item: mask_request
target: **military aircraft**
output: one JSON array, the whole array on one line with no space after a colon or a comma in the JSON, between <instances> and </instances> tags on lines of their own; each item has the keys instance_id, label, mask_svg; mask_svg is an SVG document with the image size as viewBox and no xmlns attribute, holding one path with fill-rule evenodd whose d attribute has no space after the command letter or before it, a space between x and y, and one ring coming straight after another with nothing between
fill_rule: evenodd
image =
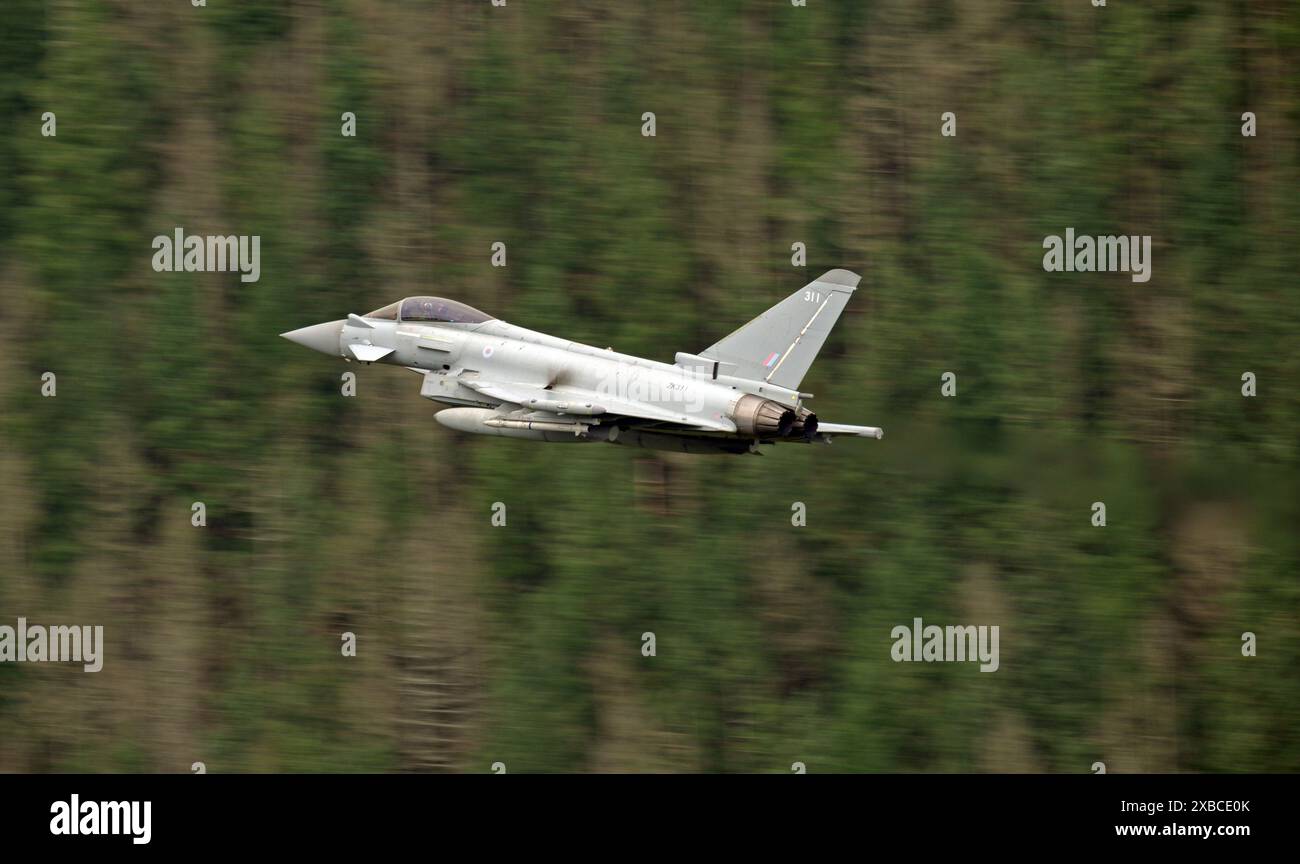
<instances>
[{"instance_id":1,"label":"military aircraft","mask_svg":"<svg viewBox=\"0 0 1300 864\"><path fill-rule=\"evenodd\" d=\"M455 300L424 296L410 297L363 315L313 325L281 334L297 344L350 361L404 366L422 375L421 395L444 406L434 417L440 424L462 432L556 442L596 442L691 453L758 453L760 446L780 442L829 442L834 435L882 438L881 428L821 422L802 402L812 397L798 387L861 279L846 269L827 272L699 354L677 352L673 365L590 346L512 325Z\"/></svg>"}]
</instances>

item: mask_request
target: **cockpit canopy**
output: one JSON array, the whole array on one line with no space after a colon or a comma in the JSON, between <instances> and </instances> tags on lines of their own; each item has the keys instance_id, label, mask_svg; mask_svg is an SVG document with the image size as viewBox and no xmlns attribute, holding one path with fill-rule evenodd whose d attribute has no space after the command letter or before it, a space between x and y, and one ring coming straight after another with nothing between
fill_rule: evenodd
<instances>
[{"instance_id":1,"label":"cockpit canopy","mask_svg":"<svg viewBox=\"0 0 1300 864\"><path fill-rule=\"evenodd\" d=\"M464 303L443 298L427 296L416 296L407 298L369 313L364 317L411 322L433 322L474 324L492 320L492 317Z\"/></svg>"}]
</instances>

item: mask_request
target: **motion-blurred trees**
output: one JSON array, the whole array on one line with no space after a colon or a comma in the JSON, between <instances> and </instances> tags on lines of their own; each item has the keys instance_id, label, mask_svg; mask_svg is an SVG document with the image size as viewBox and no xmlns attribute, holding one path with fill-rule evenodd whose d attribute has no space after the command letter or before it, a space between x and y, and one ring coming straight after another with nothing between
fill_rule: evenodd
<instances>
[{"instance_id":1,"label":"motion-blurred trees","mask_svg":"<svg viewBox=\"0 0 1300 864\"><path fill-rule=\"evenodd\" d=\"M1295 2L1058 5L907 2L430 5L374 0L151 6L96 0L11 0L0 12L0 318L6 325L0 482L0 616L106 625L103 673L0 663L0 769L185 771L372 770L707 770L1057 770L1300 770L1297 500L1298 160L1300 12ZM457 437L436 426L412 376L392 368L359 368L357 397L340 396L340 367L278 339L278 332L425 292L459 298L521 325L660 359L702 348L831 266L861 271L865 281L804 385L827 418L885 426L887 438L723 460ZM1041 238L1072 226L1080 233L1153 235L1153 278L1043 272ZM912 622L1001 625L1002 669L891 662L889 629ZM187 232L261 235L262 279L151 271L153 235ZM39 396L43 371L58 373L58 397ZM358 634L358 657L340 656L341 632ZM1258 657L1241 657L1242 632L1259 634ZM191 502L206 503L208 527L189 526ZM57 113L57 137L40 136L41 112ZM1107 527L1089 524L1091 502L1107 503ZM807 244L808 267L789 266L793 242ZM1258 136L1240 135L1242 111L1258 115ZM1244 371L1258 374L1259 396L1240 395ZM957 136L940 136L942 112L957 114ZM507 244L508 267L489 266L496 241ZM807 505L807 527L789 524L794 501ZM940 375L957 375L957 396L940 396ZM641 656L642 633L656 634L656 656ZM506 505L507 526L490 525L493 503ZM357 115L356 137L339 134L347 111ZM656 113L657 135L640 134L645 111Z\"/></svg>"}]
</instances>

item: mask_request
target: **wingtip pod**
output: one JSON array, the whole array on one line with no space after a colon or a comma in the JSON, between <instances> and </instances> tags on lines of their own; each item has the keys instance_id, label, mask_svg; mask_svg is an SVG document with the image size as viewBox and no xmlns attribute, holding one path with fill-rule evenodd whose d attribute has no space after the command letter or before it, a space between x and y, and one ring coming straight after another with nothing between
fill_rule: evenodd
<instances>
[{"instance_id":1,"label":"wingtip pod","mask_svg":"<svg viewBox=\"0 0 1300 864\"><path fill-rule=\"evenodd\" d=\"M819 434L828 435L849 435L859 437L870 437L878 440L883 438L883 429L879 427L861 426L842 424L819 423L817 430Z\"/></svg>"}]
</instances>

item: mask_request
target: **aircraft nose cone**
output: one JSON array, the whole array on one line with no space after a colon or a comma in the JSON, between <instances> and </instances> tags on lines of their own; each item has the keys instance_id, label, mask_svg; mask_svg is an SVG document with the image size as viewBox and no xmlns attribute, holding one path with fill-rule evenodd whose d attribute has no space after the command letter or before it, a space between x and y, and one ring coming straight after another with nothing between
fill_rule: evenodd
<instances>
[{"instance_id":1,"label":"aircraft nose cone","mask_svg":"<svg viewBox=\"0 0 1300 864\"><path fill-rule=\"evenodd\" d=\"M345 321L339 320L309 326L280 334L284 338L303 346L323 353L335 356L342 356L340 345L340 339Z\"/></svg>"}]
</instances>

